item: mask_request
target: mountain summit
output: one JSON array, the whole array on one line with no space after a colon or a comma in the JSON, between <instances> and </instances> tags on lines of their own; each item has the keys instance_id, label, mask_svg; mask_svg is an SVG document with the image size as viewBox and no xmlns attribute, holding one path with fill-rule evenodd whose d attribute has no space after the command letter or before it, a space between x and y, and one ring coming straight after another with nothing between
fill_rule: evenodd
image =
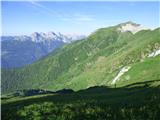
<instances>
[{"instance_id":1,"label":"mountain summit","mask_svg":"<svg viewBox=\"0 0 160 120\"><path fill-rule=\"evenodd\" d=\"M42 33L35 32L33 33L29 36L27 37L29 37L31 41L35 42L39 42L52 41L60 41L66 43L71 43L73 41L83 39L87 36L83 35L77 35L73 34L67 35L66 33L66 35L59 32L57 33L51 31L46 33L40 32ZM18 40L23 40L21 39L20 39Z\"/></svg>"},{"instance_id":2,"label":"mountain summit","mask_svg":"<svg viewBox=\"0 0 160 120\"><path fill-rule=\"evenodd\" d=\"M131 32L134 34L142 30L147 30L147 28L139 24L135 23L131 21L130 21L123 23L119 24L119 26L118 30L122 32L130 31Z\"/></svg>"}]
</instances>

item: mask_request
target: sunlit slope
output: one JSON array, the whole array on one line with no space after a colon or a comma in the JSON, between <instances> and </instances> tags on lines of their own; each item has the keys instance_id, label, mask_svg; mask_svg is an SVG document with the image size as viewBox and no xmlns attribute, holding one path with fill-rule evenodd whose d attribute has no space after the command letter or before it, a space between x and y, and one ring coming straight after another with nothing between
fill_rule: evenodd
<instances>
[{"instance_id":1,"label":"sunlit slope","mask_svg":"<svg viewBox=\"0 0 160 120\"><path fill-rule=\"evenodd\" d=\"M129 71L125 73L124 74L116 84L119 86L128 85L138 82L142 82L156 80L160 80L160 56L156 56L158 57L150 58L149 58L143 61L144 62L139 62L131 65L131 67ZM152 84L152 86L156 86L160 85L160 82L155 83L157 84Z\"/></svg>"},{"instance_id":2,"label":"sunlit slope","mask_svg":"<svg viewBox=\"0 0 160 120\"><path fill-rule=\"evenodd\" d=\"M115 86L111 83L123 66L137 66L134 64L140 64L147 58L149 54L156 50L160 50L160 29L156 29L152 31L148 30L144 30L134 34L130 32L121 32L117 30L118 26L114 26L112 27L99 29L84 40L75 42L71 44L65 46L61 48L54 53L49 54L48 56L38 61L31 65L27 66L23 68L6 70L2 69L2 93L5 93L14 91L17 89L36 88L40 88L52 90L56 90L66 88L70 88L75 90L84 89L93 86L102 85ZM159 61L159 57L155 58L151 58L152 59L158 59L154 66L157 67L153 71L149 70L153 73L148 75L144 80L142 76L142 81L148 80L159 79L160 77L158 70ZM124 85L129 83L128 81L136 82L141 81L141 76L139 76L139 79L130 76L130 78L127 82L123 82L123 75L122 77L122 81L120 79L116 84ZM147 71L150 69L143 67ZM131 68L128 72L133 69Z\"/></svg>"}]
</instances>

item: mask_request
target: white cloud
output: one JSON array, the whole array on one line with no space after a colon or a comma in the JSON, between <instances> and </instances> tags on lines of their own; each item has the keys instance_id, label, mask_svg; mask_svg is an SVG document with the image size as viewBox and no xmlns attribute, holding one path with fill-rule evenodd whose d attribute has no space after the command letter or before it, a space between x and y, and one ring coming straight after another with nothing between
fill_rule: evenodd
<instances>
[{"instance_id":1,"label":"white cloud","mask_svg":"<svg viewBox=\"0 0 160 120\"><path fill-rule=\"evenodd\" d=\"M39 11L44 13L45 14L52 15L50 16L58 17L60 20L65 21L74 21L79 22L84 21L82 22L88 21L92 21L95 19L89 15L76 13L77 14L71 14L73 15L66 13L64 14L57 11L49 8L41 4L36 0L29 0L30 3L37 8L38 8Z\"/></svg>"},{"instance_id":2,"label":"white cloud","mask_svg":"<svg viewBox=\"0 0 160 120\"><path fill-rule=\"evenodd\" d=\"M60 20L67 21L80 22L94 21L95 19L89 15L83 14L74 14L74 15L67 17L60 18L62 19Z\"/></svg>"},{"instance_id":3,"label":"white cloud","mask_svg":"<svg viewBox=\"0 0 160 120\"><path fill-rule=\"evenodd\" d=\"M95 19L88 17L79 17L81 18L77 18L74 20L81 21L93 21Z\"/></svg>"},{"instance_id":4,"label":"white cloud","mask_svg":"<svg viewBox=\"0 0 160 120\"><path fill-rule=\"evenodd\" d=\"M75 16L75 20L80 21L93 21L95 19L89 15L81 14L76 14Z\"/></svg>"},{"instance_id":5,"label":"white cloud","mask_svg":"<svg viewBox=\"0 0 160 120\"><path fill-rule=\"evenodd\" d=\"M55 10L49 8L43 5L39 2L36 0L29 0L30 3L40 11L38 12L44 12L42 13L46 14L56 17L64 17L64 15L63 14L58 12Z\"/></svg>"}]
</instances>

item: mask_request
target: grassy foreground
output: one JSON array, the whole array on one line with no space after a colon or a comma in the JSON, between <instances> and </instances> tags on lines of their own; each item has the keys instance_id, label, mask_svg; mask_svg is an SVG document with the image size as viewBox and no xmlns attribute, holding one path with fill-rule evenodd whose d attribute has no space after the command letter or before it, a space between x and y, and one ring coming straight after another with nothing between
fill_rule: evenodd
<instances>
[{"instance_id":1,"label":"grassy foreground","mask_svg":"<svg viewBox=\"0 0 160 120\"><path fill-rule=\"evenodd\" d=\"M2 98L2 120L125 120L159 120L160 118L159 113L160 115L160 86L154 87L150 87L160 81L158 80L154 81L151 81L138 83L124 87L120 88L109 88L104 86L88 88L88 89L75 92L67 94L51 94L39 95L27 97L15 97L7 99Z\"/></svg>"}]
</instances>

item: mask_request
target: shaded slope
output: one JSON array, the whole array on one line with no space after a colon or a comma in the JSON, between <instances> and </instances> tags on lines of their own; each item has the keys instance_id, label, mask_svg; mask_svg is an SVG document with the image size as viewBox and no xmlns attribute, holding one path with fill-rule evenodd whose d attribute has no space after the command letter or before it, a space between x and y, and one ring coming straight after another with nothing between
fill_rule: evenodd
<instances>
[{"instance_id":1,"label":"shaded slope","mask_svg":"<svg viewBox=\"0 0 160 120\"><path fill-rule=\"evenodd\" d=\"M79 120L84 119L88 120L107 119L113 120L122 119L140 119L153 120L151 119L157 120L159 119L160 103L159 104L160 98L160 87L152 87L149 85L157 81L151 81L149 82L137 83L133 85L130 85L130 88L126 87L118 88L110 88L102 86L89 88L88 89L68 94L50 94L26 97L17 97L9 99L2 100L2 120L14 119L19 120L24 119L22 120L35 119L52 119L59 120L57 119L70 120ZM148 84L148 86L145 85Z\"/></svg>"}]
</instances>

